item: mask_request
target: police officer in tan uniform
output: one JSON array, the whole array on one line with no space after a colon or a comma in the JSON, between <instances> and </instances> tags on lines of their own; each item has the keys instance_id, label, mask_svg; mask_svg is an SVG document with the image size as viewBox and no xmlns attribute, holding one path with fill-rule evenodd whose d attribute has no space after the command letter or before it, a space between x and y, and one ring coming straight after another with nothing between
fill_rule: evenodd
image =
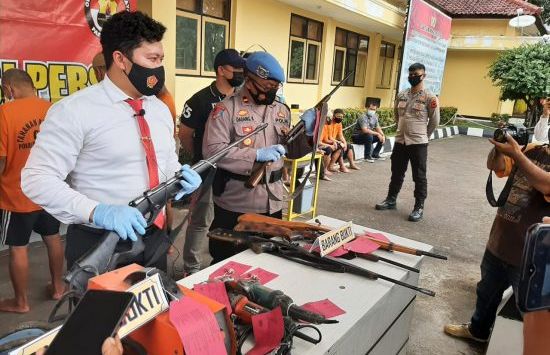
<instances>
[{"instance_id":1,"label":"police officer in tan uniform","mask_svg":"<svg viewBox=\"0 0 550 355\"><path fill-rule=\"evenodd\" d=\"M273 56L265 52L254 52L248 56L245 66L245 83L239 93L226 98L215 106L207 122L203 142L203 155L208 158L240 137L252 132L257 126L265 122L270 124L264 131L244 141L240 146L233 149L217 163L218 169L213 186L214 202L214 219L210 229L219 228L233 229L239 216L244 213L257 213L278 218L282 217L283 184L281 180L283 164L283 155L293 159L301 157L311 151L306 135L313 135L314 119L308 114L302 118L305 124L305 132L286 146L281 145L284 137L290 126L290 110L286 105L275 100L277 91L285 78L283 69ZM209 240L209 249L215 263L225 259L243 250L221 241ZM255 188L247 188L244 184L258 164L269 161L268 176Z\"/></svg>"},{"instance_id":2,"label":"police officer in tan uniform","mask_svg":"<svg viewBox=\"0 0 550 355\"><path fill-rule=\"evenodd\" d=\"M397 94L394 116L397 124L397 132L391 158L391 179L387 196L384 201L376 205L376 210L383 210L396 209L396 202L397 196L402 186L409 161L411 162L413 179L415 183L415 206L408 219L414 222L421 220L423 216L424 202L427 196L427 180L426 175L428 142L429 138L439 123L440 117L439 104L436 96L424 88L425 66L420 63L410 65L408 80L412 87Z\"/></svg>"}]
</instances>

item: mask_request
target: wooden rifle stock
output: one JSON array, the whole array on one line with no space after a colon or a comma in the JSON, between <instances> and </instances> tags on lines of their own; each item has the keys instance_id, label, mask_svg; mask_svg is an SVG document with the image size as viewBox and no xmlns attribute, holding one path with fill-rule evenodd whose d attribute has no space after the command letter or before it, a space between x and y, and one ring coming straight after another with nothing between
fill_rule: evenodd
<instances>
[{"instance_id":1,"label":"wooden rifle stock","mask_svg":"<svg viewBox=\"0 0 550 355\"><path fill-rule=\"evenodd\" d=\"M250 213L246 213L238 217L238 222L264 223L272 225L281 226L290 229L294 231L312 231L325 233L331 230L330 228L323 226L314 225L307 223L303 222L285 221L277 218L256 214Z\"/></svg>"},{"instance_id":2,"label":"wooden rifle stock","mask_svg":"<svg viewBox=\"0 0 550 355\"><path fill-rule=\"evenodd\" d=\"M270 162L265 162L257 164L256 168L253 168L252 172L249 179L245 182L245 187L250 188L254 188L259 184L263 177L264 177L266 168L270 165Z\"/></svg>"},{"instance_id":3,"label":"wooden rifle stock","mask_svg":"<svg viewBox=\"0 0 550 355\"><path fill-rule=\"evenodd\" d=\"M263 162L256 164L256 168L253 168L252 172L249 179L245 183L245 187L250 188L255 188L260 182L264 176L267 168L272 162ZM296 137L304 131L305 127L304 122L300 120L287 134L284 139L282 143L284 145L288 144L293 141Z\"/></svg>"},{"instance_id":4,"label":"wooden rifle stock","mask_svg":"<svg viewBox=\"0 0 550 355\"><path fill-rule=\"evenodd\" d=\"M430 252L412 248L390 242L385 241L374 238L367 235L363 236L373 242L377 243L380 247L382 249L389 251L395 251L413 255L422 256L428 256L444 260L447 260L447 256L442 255L433 253Z\"/></svg>"}]
</instances>

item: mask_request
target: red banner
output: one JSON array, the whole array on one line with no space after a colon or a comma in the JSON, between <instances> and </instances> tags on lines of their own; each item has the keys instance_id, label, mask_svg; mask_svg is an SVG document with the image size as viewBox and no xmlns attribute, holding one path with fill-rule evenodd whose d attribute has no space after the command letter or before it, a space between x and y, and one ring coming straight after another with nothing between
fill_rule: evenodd
<instances>
[{"instance_id":1,"label":"red banner","mask_svg":"<svg viewBox=\"0 0 550 355\"><path fill-rule=\"evenodd\" d=\"M136 9L136 0L0 0L0 79L3 72L11 68L17 67L29 73L41 97L52 101L56 101L98 81L91 67L92 58L101 50L99 41L102 25L110 16L121 11L132 11Z\"/></svg>"}]
</instances>

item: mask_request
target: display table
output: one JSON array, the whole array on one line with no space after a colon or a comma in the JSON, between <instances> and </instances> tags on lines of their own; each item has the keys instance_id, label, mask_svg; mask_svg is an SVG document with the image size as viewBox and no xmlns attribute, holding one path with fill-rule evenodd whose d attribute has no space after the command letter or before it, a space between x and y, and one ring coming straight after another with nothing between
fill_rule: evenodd
<instances>
[{"instance_id":1,"label":"display table","mask_svg":"<svg viewBox=\"0 0 550 355\"><path fill-rule=\"evenodd\" d=\"M271 288L281 290L291 297L298 305L327 298L347 312L337 317L338 324L319 325L323 338L319 344L313 345L295 337L293 354L379 354L383 355L396 354L405 354L416 293L409 289L381 280L372 281L358 276L322 271L267 254L255 254L249 249L221 263L209 267L177 282L190 288L195 284L205 281L211 273L230 260L249 265L253 268L259 267L278 274L278 277L265 285ZM414 285L418 285L418 274L381 262L376 263L361 259L355 259L350 262L376 272ZM374 253L419 269L424 258L400 253L392 253L380 250ZM407 246L428 251L433 250L430 245L406 239L390 234L386 234L391 241ZM322 224L334 228L341 226L346 222L324 216L318 216ZM354 233L361 233L366 230L377 232L376 230L354 225ZM249 344L245 344L243 351L253 347L250 339ZM428 297L419 293L418 297Z\"/></svg>"}]
</instances>

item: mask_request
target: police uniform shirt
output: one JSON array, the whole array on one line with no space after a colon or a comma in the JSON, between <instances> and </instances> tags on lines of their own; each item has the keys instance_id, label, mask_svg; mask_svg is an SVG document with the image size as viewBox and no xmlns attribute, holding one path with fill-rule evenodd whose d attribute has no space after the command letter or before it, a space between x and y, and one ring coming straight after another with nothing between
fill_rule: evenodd
<instances>
[{"instance_id":1,"label":"police uniform shirt","mask_svg":"<svg viewBox=\"0 0 550 355\"><path fill-rule=\"evenodd\" d=\"M431 135L439 123L440 118L439 103L435 95L424 89L414 93L408 89L399 93L396 98L394 115L397 125L397 130L395 138L395 142L407 145L418 144L427 144Z\"/></svg>"},{"instance_id":2,"label":"police uniform shirt","mask_svg":"<svg viewBox=\"0 0 550 355\"><path fill-rule=\"evenodd\" d=\"M183 111L180 117L180 123L188 127L194 129L193 142L193 148L194 152L193 157L193 162L197 162L203 158L202 153L202 143L206 122L210 113L216 104L224 99L226 97L217 88L214 80L209 86L202 89L196 93L185 103Z\"/></svg>"},{"instance_id":3,"label":"police uniform shirt","mask_svg":"<svg viewBox=\"0 0 550 355\"><path fill-rule=\"evenodd\" d=\"M124 205L141 194L150 187L145 153L141 141L141 134L132 108L124 101L129 97L106 77L102 82L84 89L58 102L49 110L22 174L22 189L27 196L63 223L71 224L88 223L90 214L98 203ZM181 167L178 161L173 134L173 121L168 107L154 96L143 96L143 105L146 120L149 126L158 164L159 178L161 182L173 176Z\"/></svg>"},{"instance_id":4,"label":"police uniform shirt","mask_svg":"<svg viewBox=\"0 0 550 355\"><path fill-rule=\"evenodd\" d=\"M238 147L234 148L223 158L217 163L217 167L238 175L250 175L256 164L256 150L260 148L282 143L286 131L290 126L290 111L288 106L276 101L269 105L256 105L245 86L241 91L217 104L207 121L203 143L203 153L205 157L210 157L237 139L251 132L263 122L268 123L268 127L262 132L246 140ZM243 213L274 213L282 210L282 202L269 199L265 184L261 184L252 189L246 188L243 181L234 179L229 179L222 194L213 198L216 204L226 210ZM296 139L288 146L286 156L292 159L298 158L310 152L311 148L307 143L306 134ZM283 185L281 180L269 184L270 191L279 198L283 198ZM268 171L279 171L283 166L283 159L279 159L268 166Z\"/></svg>"}]
</instances>

